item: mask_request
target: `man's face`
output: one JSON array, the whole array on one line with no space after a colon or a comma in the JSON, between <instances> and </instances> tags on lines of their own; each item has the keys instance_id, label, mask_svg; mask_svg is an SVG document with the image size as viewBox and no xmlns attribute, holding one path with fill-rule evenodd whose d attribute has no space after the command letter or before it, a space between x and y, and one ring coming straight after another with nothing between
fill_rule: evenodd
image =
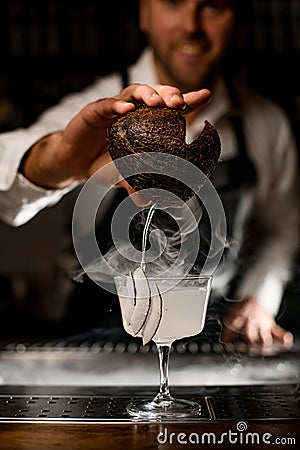
<instances>
[{"instance_id":1,"label":"man's face","mask_svg":"<svg viewBox=\"0 0 300 450\"><path fill-rule=\"evenodd\" d=\"M209 86L211 78L216 67L226 52L231 41L235 24L235 14L228 0L140 0L140 29L147 34L149 42L154 51L156 68L158 73L160 83L174 85L184 92Z\"/></svg>"}]
</instances>

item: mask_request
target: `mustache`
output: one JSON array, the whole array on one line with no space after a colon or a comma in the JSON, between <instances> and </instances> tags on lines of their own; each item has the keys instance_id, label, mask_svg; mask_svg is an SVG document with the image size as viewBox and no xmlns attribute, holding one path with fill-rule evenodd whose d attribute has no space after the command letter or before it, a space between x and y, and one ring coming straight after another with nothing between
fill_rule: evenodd
<instances>
[{"instance_id":1,"label":"mustache","mask_svg":"<svg viewBox=\"0 0 300 450\"><path fill-rule=\"evenodd\" d=\"M204 32L199 32L195 33L186 33L182 38L177 44L176 46L178 47L187 46L191 45L198 46L205 50L207 50L212 47L210 46L212 45L210 40Z\"/></svg>"}]
</instances>

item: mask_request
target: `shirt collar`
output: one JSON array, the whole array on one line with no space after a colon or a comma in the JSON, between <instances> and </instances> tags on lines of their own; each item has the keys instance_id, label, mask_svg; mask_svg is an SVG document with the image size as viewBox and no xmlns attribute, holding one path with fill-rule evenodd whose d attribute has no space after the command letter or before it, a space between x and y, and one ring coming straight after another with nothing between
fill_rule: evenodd
<instances>
[{"instance_id":1,"label":"shirt collar","mask_svg":"<svg viewBox=\"0 0 300 450\"><path fill-rule=\"evenodd\" d=\"M143 51L139 57L136 63L129 67L129 83L135 83L146 84L152 86L158 83L158 81L155 69L154 62L153 53L151 49L147 47Z\"/></svg>"},{"instance_id":2,"label":"shirt collar","mask_svg":"<svg viewBox=\"0 0 300 450\"><path fill-rule=\"evenodd\" d=\"M204 120L206 120L215 125L225 116L232 110L232 103L230 97L228 93L224 79L220 76L218 76L211 90L212 94L212 98L209 104L204 107L199 113L193 123L188 127L187 132L187 140L193 139L197 133L199 135L199 130L203 124Z\"/></svg>"}]
</instances>

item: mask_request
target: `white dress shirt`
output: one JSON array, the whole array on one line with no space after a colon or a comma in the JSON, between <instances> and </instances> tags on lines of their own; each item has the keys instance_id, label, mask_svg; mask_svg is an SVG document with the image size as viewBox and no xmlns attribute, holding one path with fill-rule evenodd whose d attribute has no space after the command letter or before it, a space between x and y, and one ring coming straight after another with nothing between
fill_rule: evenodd
<instances>
[{"instance_id":1,"label":"white dress shirt","mask_svg":"<svg viewBox=\"0 0 300 450\"><path fill-rule=\"evenodd\" d=\"M298 202L295 185L296 171L296 147L288 119L282 109L271 101L240 85L239 93L242 104L244 129L250 158L254 165L258 176L257 197L254 214L265 236L259 243L260 248L259 255L244 279L239 291L241 297L254 297L272 313L276 314L280 304L284 285L290 277L292 264L298 243ZM18 226L31 219L38 211L59 201L66 192L70 191L73 187L62 190L46 190L32 184L17 172L22 156L34 143L47 134L63 129L74 115L88 103L104 97L115 96L122 88L122 80L119 73L95 79L95 83L81 92L68 95L57 105L43 113L35 124L26 129L21 129L0 135L0 213L3 220L12 225ZM232 106L224 84L220 78L213 90L213 100L203 110L187 131L187 139L191 140L202 129L204 118L215 125L220 135L222 146L221 160L225 160L237 154L237 143L232 129L229 124L226 116ZM135 64L129 68L129 82L153 85L157 83L151 50L146 49Z\"/></svg>"}]
</instances>

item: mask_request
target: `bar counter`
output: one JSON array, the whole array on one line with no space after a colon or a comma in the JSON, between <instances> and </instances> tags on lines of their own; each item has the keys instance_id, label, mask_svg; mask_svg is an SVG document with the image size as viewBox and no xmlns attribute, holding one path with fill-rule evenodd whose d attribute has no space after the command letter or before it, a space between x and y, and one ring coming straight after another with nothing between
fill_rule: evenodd
<instances>
[{"instance_id":1,"label":"bar counter","mask_svg":"<svg viewBox=\"0 0 300 450\"><path fill-rule=\"evenodd\" d=\"M5 385L0 388L0 450L50 450L60 448L64 450L75 449L95 450L104 449L172 449L201 447L206 448L218 444L222 448L231 448L236 445L248 448L268 448L267 445L276 444L276 448L296 447L300 441L300 395L299 384L275 384L277 385L195 386L174 387L171 393L175 396L193 399L201 404L201 415L195 418L161 421L138 420L130 418L126 412L126 405L133 399L152 398L158 390L154 387L131 387L127 386L113 387L77 387Z\"/></svg>"},{"instance_id":2,"label":"bar counter","mask_svg":"<svg viewBox=\"0 0 300 450\"><path fill-rule=\"evenodd\" d=\"M293 351L266 357L250 357L246 355L199 351L193 355L191 351L183 353L181 348L176 348L170 359L170 388L172 396L193 399L201 404L201 415L194 419L159 421L137 421L127 416L126 405L134 398L152 398L158 391L158 366L157 355L153 352L144 353L132 346L128 346L126 352L121 352L119 347L81 345L75 348L44 345L27 346L19 343L14 347L6 345L0 353L0 450L54 450L149 449L210 448L216 445L222 448L271 448L270 444L280 448L299 448L300 426L299 347L296 341Z\"/></svg>"}]
</instances>

